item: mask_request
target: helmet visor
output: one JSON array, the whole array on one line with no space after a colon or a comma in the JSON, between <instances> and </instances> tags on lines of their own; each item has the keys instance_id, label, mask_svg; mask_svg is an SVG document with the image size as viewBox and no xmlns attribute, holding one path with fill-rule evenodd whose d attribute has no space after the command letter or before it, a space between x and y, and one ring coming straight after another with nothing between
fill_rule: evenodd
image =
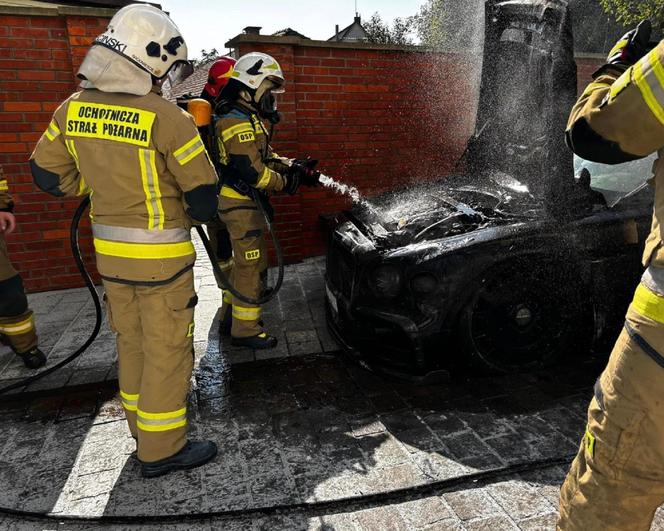
<instances>
[{"instance_id":1,"label":"helmet visor","mask_svg":"<svg viewBox=\"0 0 664 531\"><path fill-rule=\"evenodd\" d=\"M186 79L194 73L194 67L190 61L178 61L172 66L167 75L168 81L170 82L170 86L173 87L181 83Z\"/></svg>"}]
</instances>

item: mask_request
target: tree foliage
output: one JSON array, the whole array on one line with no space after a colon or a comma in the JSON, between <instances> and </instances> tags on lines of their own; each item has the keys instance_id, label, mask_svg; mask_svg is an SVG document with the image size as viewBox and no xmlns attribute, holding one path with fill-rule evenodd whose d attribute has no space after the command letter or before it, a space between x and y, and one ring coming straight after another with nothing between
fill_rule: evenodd
<instances>
[{"instance_id":1,"label":"tree foliage","mask_svg":"<svg viewBox=\"0 0 664 531\"><path fill-rule=\"evenodd\" d=\"M201 56L192 60L193 65L196 67L207 64L221 57L221 55L215 47L209 51L205 49L201 50Z\"/></svg>"},{"instance_id":2,"label":"tree foliage","mask_svg":"<svg viewBox=\"0 0 664 531\"><path fill-rule=\"evenodd\" d=\"M376 11L368 21L361 23L368 35L368 42L380 44L387 44L408 45L413 43L411 35L413 25L413 21L412 17L400 18L396 18L391 27L384 21Z\"/></svg>"},{"instance_id":3,"label":"tree foliage","mask_svg":"<svg viewBox=\"0 0 664 531\"><path fill-rule=\"evenodd\" d=\"M484 17L484 2L477 0L471 2L466 0L426 0L416 15L412 19L413 28L424 46L445 49L449 51L467 51L477 48L483 41Z\"/></svg>"},{"instance_id":4,"label":"tree foliage","mask_svg":"<svg viewBox=\"0 0 664 531\"><path fill-rule=\"evenodd\" d=\"M651 19L654 25L664 28L664 2L661 0L599 0L599 2L606 12L614 17L620 23L627 26L633 26L645 19Z\"/></svg>"}]
</instances>

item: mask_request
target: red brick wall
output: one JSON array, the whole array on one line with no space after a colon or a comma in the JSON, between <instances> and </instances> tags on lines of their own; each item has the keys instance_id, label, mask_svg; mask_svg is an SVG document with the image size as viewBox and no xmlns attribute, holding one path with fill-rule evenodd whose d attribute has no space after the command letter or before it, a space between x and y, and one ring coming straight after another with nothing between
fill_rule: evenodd
<instances>
[{"instance_id":1,"label":"red brick wall","mask_svg":"<svg viewBox=\"0 0 664 531\"><path fill-rule=\"evenodd\" d=\"M12 16L0 15L0 163L4 168L16 206L15 210L18 222L17 232L8 237L9 251L15 266L21 273L29 292L77 286L82 284L69 250L69 223L77 201L65 201L51 197L37 190L33 185L27 161L34 146L49 122L53 111L76 87L74 74L93 38L105 29L108 19L99 17L51 16ZM91 246L89 231L83 231L82 244L89 258Z\"/></svg>"}]
</instances>

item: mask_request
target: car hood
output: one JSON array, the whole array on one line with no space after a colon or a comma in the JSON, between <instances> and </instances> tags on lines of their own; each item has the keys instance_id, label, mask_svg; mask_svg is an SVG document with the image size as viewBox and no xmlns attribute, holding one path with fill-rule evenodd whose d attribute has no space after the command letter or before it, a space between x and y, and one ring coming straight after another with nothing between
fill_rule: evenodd
<instances>
[{"instance_id":1,"label":"car hood","mask_svg":"<svg viewBox=\"0 0 664 531\"><path fill-rule=\"evenodd\" d=\"M487 0L482 75L476 129L458 166L465 166L465 174L448 177L440 181L382 195L354 209L350 214L363 233L382 247L394 247L468 233L485 227L550 215L567 210L575 192L573 156L563 141L567 115L576 98L576 72L568 4L563 0Z\"/></svg>"},{"instance_id":2,"label":"car hood","mask_svg":"<svg viewBox=\"0 0 664 531\"><path fill-rule=\"evenodd\" d=\"M352 210L349 215L366 236L371 239L375 247L381 249L392 248L464 234L488 227L508 224L537 218L543 211L542 202L530 192L527 186L505 174L497 172L481 184L474 184L463 176L448 177L439 182L419 185L405 190L391 192L374 198L371 202Z\"/></svg>"},{"instance_id":3,"label":"car hood","mask_svg":"<svg viewBox=\"0 0 664 531\"><path fill-rule=\"evenodd\" d=\"M468 145L466 158L469 174L481 180L498 171L507 174L529 186L530 191L554 207L556 202L563 201L574 183L573 153L565 145L565 131L570 110L576 101L577 91L577 80L571 21L568 4L565 0L516 0L504 1L488 0L485 4L485 40L480 95L475 132Z\"/></svg>"}]
</instances>

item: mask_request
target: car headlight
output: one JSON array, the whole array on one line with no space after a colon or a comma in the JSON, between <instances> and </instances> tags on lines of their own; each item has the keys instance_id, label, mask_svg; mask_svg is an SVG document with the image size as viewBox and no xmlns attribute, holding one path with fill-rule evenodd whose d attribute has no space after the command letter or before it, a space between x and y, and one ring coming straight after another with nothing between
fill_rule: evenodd
<instances>
[{"instance_id":1,"label":"car headlight","mask_svg":"<svg viewBox=\"0 0 664 531\"><path fill-rule=\"evenodd\" d=\"M436 276L430 273L420 273L412 277L410 281L411 290L418 295L428 295L436 291L438 287L438 280Z\"/></svg>"},{"instance_id":2,"label":"car headlight","mask_svg":"<svg viewBox=\"0 0 664 531\"><path fill-rule=\"evenodd\" d=\"M380 298L395 298L400 294L402 285L402 275L400 269L392 265L380 265L373 270L370 275L368 281L369 286L374 294Z\"/></svg>"}]
</instances>

